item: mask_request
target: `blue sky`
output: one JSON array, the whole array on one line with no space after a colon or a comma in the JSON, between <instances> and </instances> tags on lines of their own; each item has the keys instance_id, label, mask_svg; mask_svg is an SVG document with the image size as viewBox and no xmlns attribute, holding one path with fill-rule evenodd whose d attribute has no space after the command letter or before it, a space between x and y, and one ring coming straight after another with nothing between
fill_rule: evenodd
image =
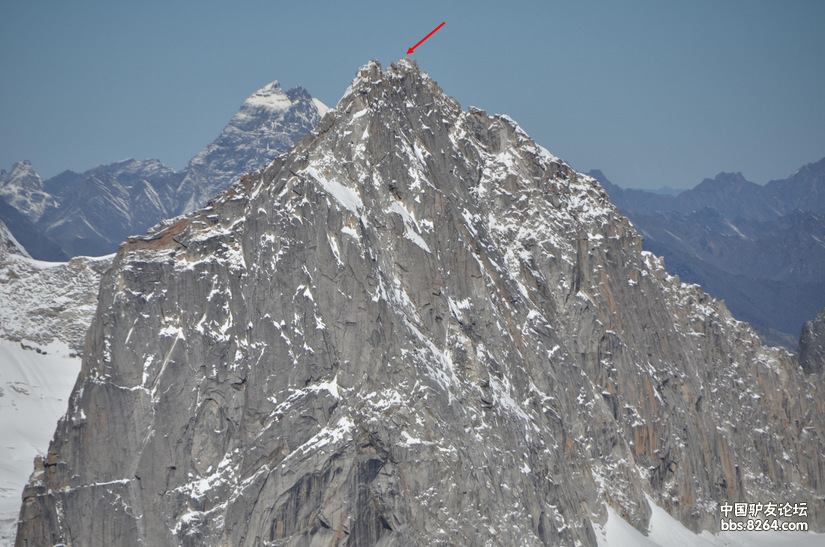
<instances>
[{"instance_id":1,"label":"blue sky","mask_svg":"<svg viewBox=\"0 0 825 547\"><path fill-rule=\"evenodd\" d=\"M624 187L689 187L722 171L740 171L756 183L785 177L796 169L825 155L825 1L559 2L519 1L507 2L326 2L226 1L54 2L34 0L0 4L0 167L8 170L15 161L29 159L45 178L66 169L82 170L128 157L157 158L178 170L217 135L248 94L276 78L286 88L299 84L331 107L338 101L359 66L374 58L388 65L443 21L447 24L411 55L464 107L471 105L512 116L541 144L580 171L600 168L615 182Z\"/></svg>"}]
</instances>

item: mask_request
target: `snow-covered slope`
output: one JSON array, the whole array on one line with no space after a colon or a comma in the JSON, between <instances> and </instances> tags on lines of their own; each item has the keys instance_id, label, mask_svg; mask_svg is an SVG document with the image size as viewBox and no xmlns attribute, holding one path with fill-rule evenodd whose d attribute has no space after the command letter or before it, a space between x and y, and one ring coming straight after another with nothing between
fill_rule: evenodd
<instances>
[{"instance_id":1,"label":"snow-covered slope","mask_svg":"<svg viewBox=\"0 0 825 547\"><path fill-rule=\"evenodd\" d=\"M44 453L53 434L58 417L66 411L68 397L77 377L84 338L97 304L97 294L100 276L111 264L112 256L97 258L77 257L66 263L41 262L30 258L0 220L0 545L10 544L13 538L23 488L32 472L34 455Z\"/></svg>"},{"instance_id":2,"label":"snow-covered slope","mask_svg":"<svg viewBox=\"0 0 825 547\"><path fill-rule=\"evenodd\" d=\"M16 342L0 339L0 545L10 545L14 537L23 488L32 472L34 458L37 454L45 455L59 417L66 411L68 399L80 368L81 358L69 356L74 353L64 342L56 341L47 345L39 346L30 341Z\"/></svg>"},{"instance_id":3,"label":"snow-covered slope","mask_svg":"<svg viewBox=\"0 0 825 547\"><path fill-rule=\"evenodd\" d=\"M822 547L825 543L825 535L811 532L782 532L778 531L756 532L741 531L712 534L707 531L697 534L693 533L648 498L648 503L651 508L651 516L647 536L642 533L620 517L612 508L608 507L608 521L602 526L597 528L596 535L599 547Z\"/></svg>"},{"instance_id":4,"label":"snow-covered slope","mask_svg":"<svg viewBox=\"0 0 825 547\"><path fill-rule=\"evenodd\" d=\"M85 334L97 305L97 292L101 275L111 265L112 255L97 258L77 257L68 262L43 262L9 251L8 246L0 242L0 339L15 341L26 339L41 344L47 344L55 340L66 342L78 355L82 351Z\"/></svg>"}]
</instances>

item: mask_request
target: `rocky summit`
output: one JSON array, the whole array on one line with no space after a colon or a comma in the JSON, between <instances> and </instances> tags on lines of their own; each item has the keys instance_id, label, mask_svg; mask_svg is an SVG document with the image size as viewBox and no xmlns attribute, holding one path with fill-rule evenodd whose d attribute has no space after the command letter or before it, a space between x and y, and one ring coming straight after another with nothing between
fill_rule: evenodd
<instances>
[{"instance_id":1,"label":"rocky summit","mask_svg":"<svg viewBox=\"0 0 825 547\"><path fill-rule=\"evenodd\" d=\"M404 59L384 70L374 61L361 68L343 98L312 132L257 174L247 176L204 208L124 243L101 283L99 307L87 337L80 377L47 455L37 462L22 503L16 544L121 545L593 545L610 508L644 532L655 502L693 530L718 529L721 503L739 501L807 502L811 529L825 530L825 419L823 375L804 371L787 352L761 345L754 332L701 290L667 274L660 259L641 250L641 239L593 178L578 173L530 139L514 120L472 108L466 112L412 61Z\"/></svg>"}]
</instances>

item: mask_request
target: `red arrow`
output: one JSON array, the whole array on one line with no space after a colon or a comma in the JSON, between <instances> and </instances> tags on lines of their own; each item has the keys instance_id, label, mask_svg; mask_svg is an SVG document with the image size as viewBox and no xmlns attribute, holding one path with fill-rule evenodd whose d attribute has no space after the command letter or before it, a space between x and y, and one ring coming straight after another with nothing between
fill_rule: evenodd
<instances>
[{"instance_id":1,"label":"red arrow","mask_svg":"<svg viewBox=\"0 0 825 547\"><path fill-rule=\"evenodd\" d=\"M445 24L445 22L443 22L431 32L414 46L409 48L407 52L408 55L414 52L414 50L431 36Z\"/></svg>"}]
</instances>

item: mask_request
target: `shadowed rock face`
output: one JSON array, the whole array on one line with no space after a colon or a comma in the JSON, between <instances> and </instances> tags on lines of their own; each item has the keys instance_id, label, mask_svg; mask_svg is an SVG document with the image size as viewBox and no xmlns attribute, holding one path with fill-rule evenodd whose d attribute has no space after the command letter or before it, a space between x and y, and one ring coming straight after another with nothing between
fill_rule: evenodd
<instances>
[{"instance_id":1,"label":"shadowed rock face","mask_svg":"<svg viewBox=\"0 0 825 547\"><path fill-rule=\"evenodd\" d=\"M642 530L650 514L646 493L693 529L715 527L719 501L807 500L812 528L825 528L822 379L802 372L788 353L761 346L755 334L699 289L669 276L593 179L577 173L531 140L511 118L464 110L411 61L405 59L383 71L376 61L363 66L343 98L314 131L260 173L246 178L203 209L124 244L101 284L100 307L87 339L82 374L46 458L38 462L22 504L18 545L64 542L128 545L267 545L596 544L593 524L606 521L606 502Z\"/></svg>"},{"instance_id":2,"label":"shadowed rock face","mask_svg":"<svg viewBox=\"0 0 825 547\"><path fill-rule=\"evenodd\" d=\"M803 328L799 343L799 360L803 369L807 373L818 373L825 369L825 308L819 312L819 313L813 320L806 322Z\"/></svg>"}]
</instances>

